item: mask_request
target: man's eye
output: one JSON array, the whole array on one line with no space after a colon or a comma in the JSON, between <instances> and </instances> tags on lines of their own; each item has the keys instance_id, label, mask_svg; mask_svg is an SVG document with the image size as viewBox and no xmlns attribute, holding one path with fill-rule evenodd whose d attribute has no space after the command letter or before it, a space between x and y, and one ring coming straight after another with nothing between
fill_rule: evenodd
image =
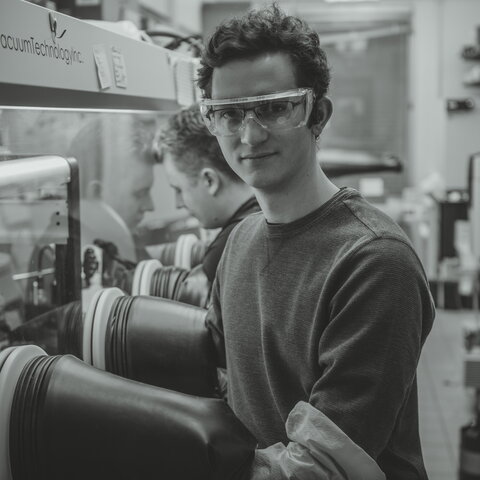
<instances>
[{"instance_id":1,"label":"man's eye","mask_svg":"<svg viewBox=\"0 0 480 480\"><path fill-rule=\"evenodd\" d=\"M223 109L215 112L216 116L221 119L226 120L238 119L241 118L241 111L238 109Z\"/></svg>"},{"instance_id":2,"label":"man's eye","mask_svg":"<svg viewBox=\"0 0 480 480\"><path fill-rule=\"evenodd\" d=\"M288 111L289 107L289 102L287 101L280 101L278 102L272 102L268 105L266 107L270 112L278 114L284 113Z\"/></svg>"}]
</instances>

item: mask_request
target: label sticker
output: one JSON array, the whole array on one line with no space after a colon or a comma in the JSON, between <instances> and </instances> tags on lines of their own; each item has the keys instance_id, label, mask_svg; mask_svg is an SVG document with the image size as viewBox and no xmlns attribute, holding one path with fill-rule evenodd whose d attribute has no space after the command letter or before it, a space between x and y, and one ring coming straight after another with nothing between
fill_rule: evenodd
<instances>
[{"instance_id":1,"label":"label sticker","mask_svg":"<svg viewBox=\"0 0 480 480\"><path fill-rule=\"evenodd\" d=\"M108 61L107 52L104 45L94 45L93 48L94 57L97 70L97 77L99 81L101 90L109 89L112 85L111 76Z\"/></svg>"},{"instance_id":2,"label":"label sticker","mask_svg":"<svg viewBox=\"0 0 480 480\"><path fill-rule=\"evenodd\" d=\"M121 51L117 47L112 47L112 55L113 65L115 84L118 88L127 88L128 84L126 66L124 57Z\"/></svg>"}]
</instances>

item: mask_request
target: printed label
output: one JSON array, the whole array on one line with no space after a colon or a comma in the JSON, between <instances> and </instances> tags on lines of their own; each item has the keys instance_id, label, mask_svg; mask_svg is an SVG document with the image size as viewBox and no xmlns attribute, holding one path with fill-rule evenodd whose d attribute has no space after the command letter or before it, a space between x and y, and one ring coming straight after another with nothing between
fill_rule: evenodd
<instances>
[{"instance_id":1,"label":"printed label","mask_svg":"<svg viewBox=\"0 0 480 480\"><path fill-rule=\"evenodd\" d=\"M93 48L94 57L97 70L97 76L102 90L112 87L112 82L109 68L107 55L105 47L102 45L95 45Z\"/></svg>"},{"instance_id":2,"label":"printed label","mask_svg":"<svg viewBox=\"0 0 480 480\"><path fill-rule=\"evenodd\" d=\"M127 88L128 83L127 80L127 74L125 61L124 57L122 53L118 48L112 47L112 55L115 85L120 88Z\"/></svg>"}]
</instances>

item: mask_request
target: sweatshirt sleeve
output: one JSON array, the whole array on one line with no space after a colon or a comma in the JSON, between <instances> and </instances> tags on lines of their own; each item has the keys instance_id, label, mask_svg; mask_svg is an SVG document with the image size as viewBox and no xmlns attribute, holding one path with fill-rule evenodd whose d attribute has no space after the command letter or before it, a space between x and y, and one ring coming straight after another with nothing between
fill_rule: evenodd
<instances>
[{"instance_id":1,"label":"sweatshirt sleeve","mask_svg":"<svg viewBox=\"0 0 480 480\"><path fill-rule=\"evenodd\" d=\"M226 241L226 244L217 266L215 278L212 286L209 306L206 319L206 323L211 333L213 341L215 345L217 356L217 367L226 369L226 356L225 341L221 303L221 288L224 272L223 270L227 255L231 252L231 247L235 229L239 225L236 222Z\"/></svg>"},{"instance_id":2,"label":"sweatshirt sleeve","mask_svg":"<svg viewBox=\"0 0 480 480\"><path fill-rule=\"evenodd\" d=\"M257 451L250 480L341 480L380 480L386 478L376 461L378 456L387 445L395 428L404 428L396 422L401 411L416 403L411 401L412 387L415 383L417 365L423 343L432 325L434 310L427 282L420 263L409 245L399 240L380 238L358 247L334 268L326 288L330 289L329 322L320 339L318 347L319 376L312 389L308 402L299 402L291 411L286 422L287 437L290 441L286 446L280 443Z\"/></svg>"},{"instance_id":3,"label":"sweatshirt sleeve","mask_svg":"<svg viewBox=\"0 0 480 480\"><path fill-rule=\"evenodd\" d=\"M327 416L350 438L375 459L386 447L395 428L404 429L411 427L397 422L398 418L410 417L413 425L418 414L416 404L416 371L422 347L433 321L434 313L433 303L423 269L411 247L406 243L397 239L381 237L362 245L345 258L333 271L326 287L330 289L329 321L320 338L318 349L319 376L310 393L309 403Z\"/></svg>"},{"instance_id":4,"label":"sweatshirt sleeve","mask_svg":"<svg viewBox=\"0 0 480 480\"><path fill-rule=\"evenodd\" d=\"M206 319L206 325L210 332L213 342L215 346L217 367L226 369L226 359L225 342L220 303L219 298L219 281L217 276L213 283L209 308L208 309Z\"/></svg>"}]
</instances>

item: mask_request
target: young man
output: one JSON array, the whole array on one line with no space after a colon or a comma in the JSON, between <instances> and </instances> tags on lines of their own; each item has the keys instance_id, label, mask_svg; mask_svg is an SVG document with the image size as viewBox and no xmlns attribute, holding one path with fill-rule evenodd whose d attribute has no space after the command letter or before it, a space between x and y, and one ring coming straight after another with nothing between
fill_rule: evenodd
<instances>
[{"instance_id":1,"label":"young man","mask_svg":"<svg viewBox=\"0 0 480 480\"><path fill-rule=\"evenodd\" d=\"M326 97L330 73L316 33L297 18L286 16L275 6L220 24L205 48L198 80L206 99L200 104L206 125L216 137L230 167L253 189L263 212L243 220L230 235L213 288L210 322L219 354L219 363L228 369L229 405L259 441L251 478L256 479L379 479L400 480L427 479L419 441L416 370L421 349L435 316L425 273L407 237L391 219L370 205L352 188L339 189L325 175L316 159L316 141L332 114L332 102Z\"/></svg>"},{"instance_id":2,"label":"young man","mask_svg":"<svg viewBox=\"0 0 480 480\"><path fill-rule=\"evenodd\" d=\"M238 177L225 160L216 139L207 129L202 119L198 105L194 105L179 112L169 119L167 127L161 131L156 143L157 160L164 165L166 176L175 194L175 203L177 208L184 208L192 215L197 218L202 226L207 229L222 228L206 250L201 266L210 283L214 280L217 266L224 249L227 239L235 225L251 213L259 211L259 207L251 188Z\"/></svg>"}]
</instances>

